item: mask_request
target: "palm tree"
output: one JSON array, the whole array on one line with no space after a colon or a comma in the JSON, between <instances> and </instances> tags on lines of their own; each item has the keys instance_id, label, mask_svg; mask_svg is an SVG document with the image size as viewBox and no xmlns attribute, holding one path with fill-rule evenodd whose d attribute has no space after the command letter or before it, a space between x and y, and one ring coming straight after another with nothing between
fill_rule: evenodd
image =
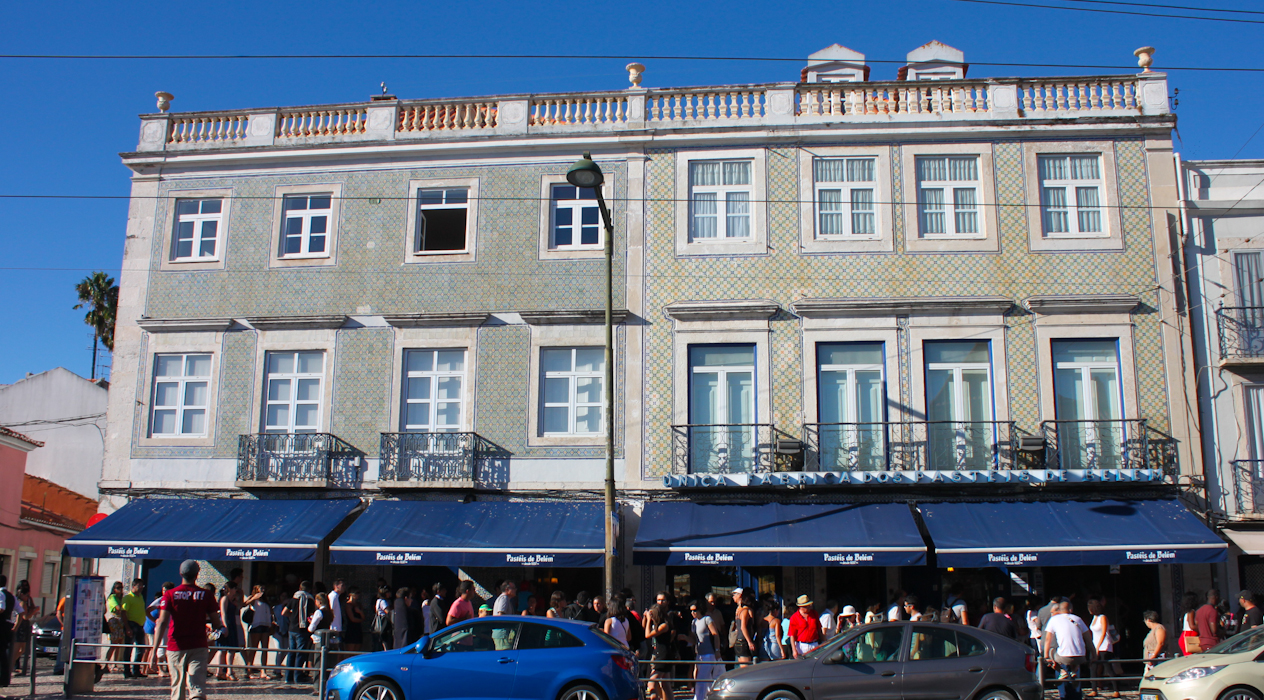
<instances>
[{"instance_id":1,"label":"palm tree","mask_svg":"<svg viewBox=\"0 0 1264 700\"><path fill-rule=\"evenodd\" d=\"M119 288L113 279L103 272L98 271L83 279L75 287L80 303L75 305L73 309L80 309L86 306L90 309L85 316L85 323L93 328L93 350L91 378L95 379L97 364L97 346L98 340L109 350L113 350L114 329L118 302Z\"/></svg>"}]
</instances>

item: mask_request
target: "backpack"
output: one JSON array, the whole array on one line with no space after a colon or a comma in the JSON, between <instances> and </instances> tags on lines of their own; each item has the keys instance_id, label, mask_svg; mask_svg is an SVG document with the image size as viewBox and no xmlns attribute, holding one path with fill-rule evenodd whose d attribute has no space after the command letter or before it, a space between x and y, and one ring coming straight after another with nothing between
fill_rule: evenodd
<instances>
[{"instance_id":1,"label":"backpack","mask_svg":"<svg viewBox=\"0 0 1264 700\"><path fill-rule=\"evenodd\" d=\"M247 608L242 612L241 617L243 622L248 626L252 624L254 619L255 613L253 606Z\"/></svg>"},{"instance_id":2,"label":"backpack","mask_svg":"<svg viewBox=\"0 0 1264 700\"><path fill-rule=\"evenodd\" d=\"M563 613L566 619L577 620L582 619L584 608L577 603L572 602L564 608Z\"/></svg>"}]
</instances>

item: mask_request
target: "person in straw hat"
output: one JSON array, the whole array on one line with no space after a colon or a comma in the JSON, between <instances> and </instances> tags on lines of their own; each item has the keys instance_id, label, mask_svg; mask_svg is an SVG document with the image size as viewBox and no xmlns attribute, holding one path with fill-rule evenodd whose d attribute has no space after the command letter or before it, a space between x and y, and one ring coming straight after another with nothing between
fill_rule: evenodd
<instances>
[{"instance_id":1,"label":"person in straw hat","mask_svg":"<svg viewBox=\"0 0 1264 700\"><path fill-rule=\"evenodd\" d=\"M798 658L818 647L823 638L822 630L812 600L806 595L800 595L796 602L797 610L791 617L789 628L789 634L794 658Z\"/></svg>"}]
</instances>

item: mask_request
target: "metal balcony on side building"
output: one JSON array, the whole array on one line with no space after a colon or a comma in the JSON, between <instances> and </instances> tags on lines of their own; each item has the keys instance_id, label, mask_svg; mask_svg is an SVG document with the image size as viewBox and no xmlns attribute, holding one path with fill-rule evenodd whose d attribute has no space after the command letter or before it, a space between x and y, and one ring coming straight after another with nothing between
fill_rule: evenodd
<instances>
[{"instance_id":1,"label":"metal balcony on side building","mask_svg":"<svg viewBox=\"0 0 1264 700\"><path fill-rule=\"evenodd\" d=\"M1233 460L1231 465L1237 511L1238 516L1245 518L1264 518L1264 460Z\"/></svg>"},{"instance_id":2,"label":"metal balcony on side building","mask_svg":"<svg viewBox=\"0 0 1264 700\"><path fill-rule=\"evenodd\" d=\"M1076 470L1091 469L1150 469L1151 460L1148 429L1144 418L1123 420L1058 420L1042 422L1046 443L1045 466L1052 469Z\"/></svg>"},{"instance_id":3,"label":"metal balcony on side building","mask_svg":"<svg viewBox=\"0 0 1264 700\"><path fill-rule=\"evenodd\" d=\"M1219 340L1220 362L1221 367L1264 367L1264 307L1222 307L1216 310L1217 328Z\"/></svg>"},{"instance_id":4,"label":"metal balcony on side building","mask_svg":"<svg viewBox=\"0 0 1264 700\"><path fill-rule=\"evenodd\" d=\"M361 464L361 453L350 444L334 435L326 433L264 433L239 436L237 486L243 488L270 487L293 487L326 488L354 480Z\"/></svg>"},{"instance_id":5,"label":"metal balcony on side building","mask_svg":"<svg viewBox=\"0 0 1264 700\"><path fill-rule=\"evenodd\" d=\"M1013 421L909 421L905 422L841 423L804 424L805 471L983 471L1017 469L1015 464L1017 443Z\"/></svg>"},{"instance_id":6,"label":"metal balcony on side building","mask_svg":"<svg viewBox=\"0 0 1264 700\"><path fill-rule=\"evenodd\" d=\"M409 432L405 433L382 433L380 440L380 460L378 486L384 488L433 487L455 487L472 488L476 477L477 463L485 441L475 432Z\"/></svg>"}]
</instances>

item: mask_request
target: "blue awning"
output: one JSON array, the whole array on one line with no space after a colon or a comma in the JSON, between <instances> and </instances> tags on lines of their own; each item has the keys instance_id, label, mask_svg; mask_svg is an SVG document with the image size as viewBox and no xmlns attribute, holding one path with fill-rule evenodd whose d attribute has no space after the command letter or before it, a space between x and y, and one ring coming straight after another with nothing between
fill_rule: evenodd
<instances>
[{"instance_id":1,"label":"blue awning","mask_svg":"<svg viewBox=\"0 0 1264 700\"><path fill-rule=\"evenodd\" d=\"M907 504L726 505L685 502L656 502L645 505L634 548L634 564L642 565L797 566L901 566L925 564L926 547Z\"/></svg>"},{"instance_id":2,"label":"blue awning","mask_svg":"<svg viewBox=\"0 0 1264 700\"><path fill-rule=\"evenodd\" d=\"M939 567L997 567L1209 563L1225 561L1227 545L1176 500L950 503L918 504L934 546Z\"/></svg>"},{"instance_id":3,"label":"blue awning","mask_svg":"<svg viewBox=\"0 0 1264 700\"><path fill-rule=\"evenodd\" d=\"M361 504L358 499L313 500L143 499L132 501L93 526L65 541L69 556L90 558L238 560L285 561L290 562L313 561L319 544Z\"/></svg>"},{"instance_id":4,"label":"blue awning","mask_svg":"<svg viewBox=\"0 0 1264 700\"><path fill-rule=\"evenodd\" d=\"M469 566L602 567L604 544L604 504L592 502L477 502L377 501L330 546L330 561L335 564Z\"/></svg>"}]
</instances>

